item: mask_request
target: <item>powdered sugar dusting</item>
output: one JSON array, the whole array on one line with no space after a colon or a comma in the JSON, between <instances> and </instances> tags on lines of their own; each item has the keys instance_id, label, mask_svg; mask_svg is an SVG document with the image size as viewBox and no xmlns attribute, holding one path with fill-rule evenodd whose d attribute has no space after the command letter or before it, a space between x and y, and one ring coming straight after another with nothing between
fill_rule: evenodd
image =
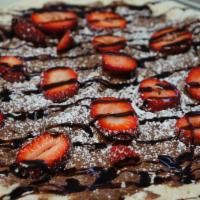
<instances>
[{"instance_id":1,"label":"powdered sugar dusting","mask_svg":"<svg viewBox=\"0 0 200 200\"><path fill-rule=\"evenodd\" d=\"M9 101L2 100L1 105L1 112L6 115L5 124L1 131L1 136L4 140L22 137L31 132L35 136L47 130L54 132L63 132L69 135L72 146L70 154L70 158L66 164L65 169L73 167L79 168L96 167L106 167L111 166L109 154L112 146L114 142L105 138L99 130L95 126L91 126L90 105L93 99L103 97L113 97L125 99L129 99L138 117L139 121L138 134L129 144L140 156L141 161L158 161L158 155L168 155L174 157L189 150L189 147L175 138L176 126L176 119L191 111L196 111L200 109L198 103L185 92L185 79L188 73L188 69L199 64L199 48L196 52L192 46L187 53L164 57L160 54L152 51L143 51L137 48L140 45L148 46L149 39L153 33L161 28L171 25L181 25L185 22L170 21L166 21L165 17L151 19L149 9L133 9L123 6L117 6L116 12L125 17L128 22L128 26L123 30L95 32L88 28L86 19L79 19L79 30L75 30L72 34L77 46L59 57L56 52L55 44L59 41L56 39L49 39L55 46L44 48L39 48L33 47L29 44L24 44L20 47L16 49L3 50L1 55L14 55L24 57L24 65L28 73L31 74L30 79L20 83L11 84L0 78L1 91L10 90ZM102 62L101 55L94 50L91 42L94 35L105 34L112 34L122 36L127 39L127 46L122 52L127 53L139 61L136 73L136 79L124 80L115 78L104 72L102 68ZM39 89L40 78L43 71L58 66L68 66L75 70L78 74L78 80L80 84L77 94L60 103L54 103L44 97L42 91L35 94L26 94L25 91L35 90ZM179 89L181 96L181 102L177 107L156 112L150 112L142 107L143 103L138 90L140 82L145 79L162 73L165 72L170 72L171 74L161 79L173 84ZM8 41L1 42L1 47L6 47L6 45L13 47L22 41L15 38L8 45ZM142 164L137 167L144 171L153 170L160 166L150 165L144 166ZM119 88L113 88L101 83L104 81L113 84L127 84L123 87ZM91 129L93 135L91 136L86 129L69 125L79 124ZM144 58L158 56L154 61L139 62ZM40 110L43 112L41 116L30 117L29 115ZM21 120L14 118L25 112L25 119ZM105 143L102 148L97 149L91 145ZM127 188L126 182L121 181L121 189ZM151 140L159 140L162 142L156 142L152 144ZM199 150L197 147L195 154L198 154ZM97 79L102 81L91 81ZM30 57L34 58L29 60Z\"/></svg>"}]
</instances>

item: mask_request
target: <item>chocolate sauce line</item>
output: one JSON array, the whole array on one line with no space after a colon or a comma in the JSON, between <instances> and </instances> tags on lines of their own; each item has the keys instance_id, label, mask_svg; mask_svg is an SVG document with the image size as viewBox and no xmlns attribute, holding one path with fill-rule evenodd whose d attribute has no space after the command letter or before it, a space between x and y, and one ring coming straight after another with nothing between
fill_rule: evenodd
<instances>
[{"instance_id":1,"label":"chocolate sauce line","mask_svg":"<svg viewBox=\"0 0 200 200\"><path fill-rule=\"evenodd\" d=\"M186 84L190 87L196 88L200 88L200 83L196 82L190 82Z\"/></svg>"},{"instance_id":2,"label":"chocolate sauce line","mask_svg":"<svg viewBox=\"0 0 200 200\"><path fill-rule=\"evenodd\" d=\"M30 134L25 137L17 138L16 138L8 140L0 140L0 148L5 148L16 149L20 147L27 139L31 139L35 137L34 136ZM80 141L76 141L78 142L74 142L71 144L75 147L86 147L90 149L91 150L98 150L107 148L109 144L107 143L101 142L103 143L83 143ZM149 144L154 145L158 143L162 143L168 141L176 140L177 138L176 136L172 136L170 137L158 139L146 140L141 140L135 139L136 143L141 144ZM62 127L68 126L69 127L73 127L77 128L79 125L79 129L80 128L80 124L72 124L68 125L64 124L66 125L62 125ZM85 125L81 127L81 128L86 129L87 134L88 132L88 127ZM52 128L47 128L47 130L51 129ZM53 128L55 128L54 126Z\"/></svg>"},{"instance_id":3,"label":"chocolate sauce line","mask_svg":"<svg viewBox=\"0 0 200 200\"><path fill-rule=\"evenodd\" d=\"M19 198L23 197L29 194L33 194L33 192L37 190L36 187L30 186L19 186L14 189L8 194L6 194L0 197L0 200L4 200L8 198L11 200L15 200Z\"/></svg>"},{"instance_id":4,"label":"chocolate sauce line","mask_svg":"<svg viewBox=\"0 0 200 200\"><path fill-rule=\"evenodd\" d=\"M23 59L26 61L32 61L36 60L45 61L49 61L49 59L53 60L62 59L77 59L77 58L90 56L97 55L97 54L91 52L87 52L87 53L80 54L75 56L52 56L49 54L40 55L40 57L38 56L34 56L24 57Z\"/></svg>"},{"instance_id":5,"label":"chocolate sauce line","mask_svg":"<svg viewBox=\"0 0 200 200\"><path fill-rule=\"evenodd\" d=\"M30 139L34 137L32 134L28 134L24 137L11 139L9 140L4 140L0 139L0 148L9 148L13 149L18 148L26 141L28 140L26 139Z\"/></svg>"},{"instance_id":6,"label":"chocolate sauce line","mask_svg":"<svg viewBox=\"0 0 200 200\"><path fill-rule=\"evenodd\" d=\"M166 166L171 169L173 169L176 171L174 172L172 171L171 173L175 173L179 172L183 173L184 170L182 171L179 164L180 163L180 159L177 161L171 157L166 155L159 155L157 161L149 160L143 160L138 163L132 162L129 161L131 160L125 160L121 162L123 163L122 165L118 165L107 168L100 167L96 166L97 167L83 168L78 168L80 169L74 168L70 168L66 169L56 172L56 175L60 176L67 176L84 175L84 174L96 176L97 174L98 178L97 176L98 179L102 179L102 177L99 178L98 174L104 172L103 177L104 177L106 172L114 170L114 171L119 170L118 175L128 170L129 171L135 174L137 174L142 172L144 171L135 171L131 169L130 170L125 167L139 165L142 163L153 164L162 164ZM31 161L30 163L30 167L34 167L33 166L41 168L41 167L45 169L43 166L40 165L43 163L37 162L37 160L35 161ZM186 152L187 153L180 154L178 158L181 156L183 157L181 159L183 163L184 160L189 160L192 158L187 156L190 155ZM149 171L157 174L165 172L169 173L166 170L161 168L161 169L154 171ZM27 165L29 165L29 162L27 162ZM123 170L120 169L125 169L125 171Z\"/></svg>"},{"instance_id":7,"label":"chocolate sauce line","mask_svg":"<svg viewBox=\"0 0 200 200\"><path fill-rule=\"evenodd\" d=\"M157 36L150 39L151 42L156 40L160 40L158 39L165 37L169 34L173 34L174 33L179 35L177 36L183 35L182 32L184 31L184 27L182 28L178 28L175 30L173 30L169 32L165 32Z\"/></svg>"},{"instance_id":8,"label":"chocolate sauce line","mask_svg":"<svg viewBox=\"0 0 200 200\"><path fill-rule=\"evenodd\" d=\"M185 40L178 41L180 42L174 41L163 46L162 49L167 49L171 47L177 47L182 46L188 49L186 50L187 52L189 48L190 49L191 40L187 39L183 39Z\"/></svg>"},{"instance_id":9,"label":"chocolate sauce line","mask_svg":"<svg viewBox=\"0 0 200 200\"><path fill-rule=\"evenodd\" d=\"M94 82L102 84L110 88L116 89L120 89L126 86L133 84L137 86L140 82L138 82L135 80L131 81L133 82L125 83L118 83L120 84L114 83L110 83L109 81L99 78L93 78L95 79L91 79L81 82L80 83L80 87L84 87L89 86L88 83L92 83ZM183 68L171 71L162 72L162 73L152 76L154 78L166 78L177 72L186 71L190 70L193 67L186 67L188 68ZM0 93L0 99L2 99L2 101L9 101L10 99L9 95L13 92L7 89L5 89L1 92ZM36 89L34 90L21 91L26 95L37 94L41 93L41 90L39 89Z\"/></svg>"},{"instance_id":10,"label":"chocolate sauce line","mask_svg":"<svg viewBox=\"0 0 200 200\"><path fill-rule=\"evenodd\" d=\"M196 47L200 46L200 41L196 42L191 43Z\"/></svg>"},{"instance_id":11,"label":"chocolate sauce line","mask_svg":"<svg viewBox=\"0 0 200 200\"><path fill-rule=\"evenodd\" d=\"M37 190L41 192L55 193L57 191L58 193L65 194L74 193L88 190L92 191L96 189L108 189L121 188L121 182L113 183L112 181L120 175L120 173L117 173L119 169L123 168L124 166L120 167L110 167L106 169L104 168L98 167L94 167L85 169L81 169L77 170L76 168L73 168L65 170L60 174L62 175L66 175L70 176L75 175L82 175L84 174L96 176L96 180L91 184L87 185L81 185L78 179L72 178L67 178L66 180L66 184L58 186L58 185L51 184L47 183L47 184L44 183L40 186L31 185L25 186L20 186L14 189L9 195L12 196L17 192L20 196L27 192L27 191L34 192ZM139 176L139 180L138 182L126 181L125 183L127 187L130 186L134 185L140 187L145 187L150 185L150 176L148 172L138 171L130 171L133 173ZM45 189L46 187L49 188L53 188L51 189ZM6 198L7 195L2 196Z\"/></svg>"},{"instance_id":12,"label":"chocolate sauce line","mask_svg":"<svg viewBox=\"0 0 200 200\"><path fill-rule=\"evenodd\" d=\"M120 89L124 87L129 85L137 83L136 82L136 80L130 81L132 82L117 83L113 83L107 80L100 78L92 78L94 79L85 80L87 81L80 82L80 88L84 88L90 86L90 82L91 84L94 83L98 83L102 84L102 85L112 89Z\"/></svg>"},{"instance_id":13,"label":"chocolate sauce line","mask_svg":"<svg viewBox=\"0 0 200 200\"><path fill-rule=\"evenodd\" d=\"M89 137L93 137L93 132L91 128L88 124L79 123L75 123L65 122L66 123L62 123L51 125L46 127L46 130L49 130L54 128L63 127L78 128L83 129L87 134L88 132Z\"/></svg>"},{"instance_id":14,"label":"chocolate sauce line","mask_svg":"<svg viewBox=\"0 0 200 200\"><path fill-rule=\"evenodd\" d=\"M110 117L119 117L134 116L135 114L135 112L133 111L128 111L126 112L119 113L115 113L101 114L97 115L94 119L89 122L89 125L92 125L97 121L103 118Z\"/></svg>"},{"instance_id":15,"label":"chocolate sauce line","mask_svg":"<svg viewBox=\"0 0 200 200\"><path fill-rule=\"evenodd\" d=\"M142 125L146 124L144 123L153 122L163 122L167 120L176 119L180 118L177 116L164 116L162 117L157 117L148 119L140 120L139 124L140 123Z\"/></svg>"},{"instance_id":16,"label":"chocolate sauce line","mask_svg":"<svg viewBox=\"0 0 200 200\"><path fill-rule=\"evenodd\" d=\"M177 72L188 71L194 67L186 67L188 68L175 69L177 70L170 71L160 72L162 73L153 76L151 77L158 78L160 79L161 78L166 78Z\"/></svg>"},{"instance_id":17,"label":"chocolate sauce line","mask_svg":"<svg viewBox=\"0 0 200 200\"><path fill-rule=\"evenodd\" d=\"M90 83L99 83L109 88L116 89L120 89L124 87L129 85L137 83L136 82L136 80L130 81L132 82L116 83L111 83L110 81L100 78L92 78L94 79L85 80L87 81L80 82L75 79L73 79L65 81L54 83L44 86L42 88L39 86L38 85L38 89L30 90L20 91L26 95L36 94L40 94L44 89L44 91L47 90L57 87L62 86L68 84L72 84L76 83L79 84L79 88L83 88L91 86L90 85Z\"/></svg>"},{"instance_id":18,"label":"chocolate sauce line","mask_svg":"<svg viewBox=\"0 0 200 200\"><path fill-rule=\"evenodd\" d=\"M92 103L92 105L99 104L103 103L101 104L107 103L105 104L110 103L112 103L110 104L115 103L128 103L126 102L131 103L132 103L130 99L124 99L126 98L122 99L95 99Z\"/></svg>"},{"instance_id":19,"label":"chocolate sauce line","mask_svg":"<svg viewBox=\"0 0 200 200\"><path fill-rule=\"evenodd\" d=\"M66 184L58 186L54 184L44 183L39 187L34 185L24 186L20 186L12 191L9 195L13 195L17 190L20 195L22 195L28 191L34 192L36 190L43 192L51 193L66 194L81 192L86 191L92 191L96 189L108 189L121 188L121 182L113 183L113 180L117 178L120 174L125 171L117 172L121 169L127 165L125 165L121 167L110 167L106 169L101 167L95 167L83 169L70 168L65 170L58 175L70 176L77 175L91 175L96 176L96 180L92 184L84 185L80 184L79 180L74 178L66 178ZM126 187L133 186L142 187L146 187L152 184L149 172L143 171L134 171L130 170L130 172L134 174L139 176L139 181L125 181ZM176 170L180 171L179 166L175 164L173 159L170 157L160 155L158 158L162 163L170 168L175 170L175 172L171 171L174 178L181 174L176 174ZM155 171L156 177L154 178L154 182L157 182L157 180L164 182L168 182L173 177L171 176L162 178L159 174L165 172L162 168ZM151 163L151 161L147 161L147 163Z\"/></svg>"},{"instance_id":20,"label":"chocolate sauce line","mask_svg":"<svg viewBox=\"0 0 200 200\"><path fill-rule=\"evenodd\" d=\"M149 53L150 51L149 47L146 45L134 44L130 44L127 46L138 51L147 52Z\"/></svg>"},{"instance_id":21,"label":"chocolate sauce line","mask_svg":"<svg viewBox=\"0 0 200 200\"><path fill-rule=\"evenodd\" d=\"M43 117L48 115L47 108L52 109L52 111L56 112L59 111L63 111L68 108L73 106L77 106L80 105L84 107L88 106L87 105L83 105L79 104L83 101L88 100L93 100L95 99L90 97L86 97L81 99L80 99L72 103L66 104L56 104L50 105L46 107L41 108L37 110L24 112L9 113L5 113L4 116L5 120L7 118L14 118L12 119L23 121L27 119L27 118L33 120L37 120L43 118ZM55 109L57 110L54 110Z\"/></svg>"},{"instance_id":22,"label":"chocolate sauce line","mask_svg":"<svg viewBox=\"0 0 200 200\"><path fill-rule=\"evenodd\" d=\"M178 138L176 136L172 136L170 137L164 138L152 140L136 140L138 139L134 140L137 142L135 143L142 144L149 144L154 145L158 143L163 143L163 142L176 140Z\"/></svg>"}]
</instances>

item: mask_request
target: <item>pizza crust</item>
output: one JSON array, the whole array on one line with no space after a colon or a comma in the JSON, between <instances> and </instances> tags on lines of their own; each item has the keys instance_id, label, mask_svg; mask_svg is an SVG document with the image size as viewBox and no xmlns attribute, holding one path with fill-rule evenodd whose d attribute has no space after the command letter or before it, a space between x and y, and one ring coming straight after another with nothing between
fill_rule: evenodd
<instances>
[{"instance_id":1,"label":"pizza crust","mask_svg":"<svg viewBox=\"0 0 200 200\"><path fill-rule=\"evenodd\" d=\"M177 187L171 187L167 185L153 185L144 189L144 191L140 192L130 196L127 195L125 199L126 200L142 200L146 199L149 192L160 196L155 199L158 200L169 200L188 199L200 199L200 190L199 192L200 183L197 184L190 184Z\"/></svg>"},{"instance_id":2,"label":"pizza crust","mask_svg":"<svg viewBox=\"0 0 200 200\"><path fill-rule=\"evenodd\" d=\"M200 199L200 193L199 189L200 187L200 183L196 184L192 184L184 185L177 187L171 187L167 185L152 185L135 194L125 196L125 200L142 200L149 199L147 194L151 193L155 194L160 197L154 199L161 200L173 200L189 198L196 199ZM155 0L117 0L130 5L139 6L147 5L151 9L153 16L160 16L165 14L168 20L183 20L186 18L200 18L200 12L186 7L186 6L181 4L174 1L162 1L155 4ZM14 13L21 9L38 8L42 7L45 3L54 2L56 1L44 0L17 0L12 3L7 5L2 8L0 8L0 12L5 14L1 16L0 24L4 24L8 25L11 21L11 16L5 13L9 11ZM45 199L52 200L69 200L70 197L58 195L44 194L30 194L19 199L22 200L40 200L38 199L47 200ZM86 5L93 4L99 2L104 5L108 5L114 1L112 0L97 0L99 1L93 0L63 0L59 2L77 5ZM2 183L0 186L0 194L2 195L7 194L17 187L19 185L15 184L9 187L5 187Z\"/></svg>"},{"instance_id":3,"label":"pizza crust","mask_svg":"<svg viewBox=\"0 0 200 200\"><path fill-rule=\"evenodd\" d=\"M196 18L200 18L200 12L197 11L192 9L188 8L184 5L174 1L161 1L155 4L155 0L115 0L116 1L125 3L130 5L139 6L146 5L151 9L153 16L160 16L164 14L165 14L168 20L183 20L186 18L191 17ZM45 4L50 2L54 2L56 1L46 0L37 0L39 1L32 0L26 1L28 0L16 0L0 9L1 14L3 12L5 13L14 9L15 11L23 9L28 9L32 7L39 8L43 6ZM77 5L86 5L93 4L97 2L99 2L103 4L104 5L108 5L114 1L114 0L75 0L77 1L71 0L60 0L62 1L57 1L56 3L60 2ZM4 17L4 14L0 20L0 22L6 21L5 22L11 21L10 16L6 15Z\"/></svg>"},{"instance_id":4,"label":"pizza crust","mask_svg":"<svg viewBox=\"0 0 200 200\"><path fill-rule=\"evenodd\" d=\"M156 3L155 4L155 0L116 0L114 1L120 2L122 2L129 5L140 6L147 5L150 9L152 11L152 15L154 16L158 16L165 15L168 20L183 20L187 18L199 18L200 20L200 12L197 11L189 8L184 5L171 0L172 1L163 1ZM16 0L11 3L6 5L1 8L0 7L0 12L6 14L2 14L0 20L0 24L7 25L11 23L12 17L8 14L6 13L11 11L14 13L18 11L16 10L28 9L32 7L39 8L43 6L45 4L51 2L51 3L56 1L48 0L37 0L39 1L32 0L26 1L28 0ZM99 2L104 5L108 5L113 2L114 0L75 0L77 1L71 0L63 0L55 2L57 3L61 2L76 5L86 5L93 4Z\"/></svg>"}]
</instances>

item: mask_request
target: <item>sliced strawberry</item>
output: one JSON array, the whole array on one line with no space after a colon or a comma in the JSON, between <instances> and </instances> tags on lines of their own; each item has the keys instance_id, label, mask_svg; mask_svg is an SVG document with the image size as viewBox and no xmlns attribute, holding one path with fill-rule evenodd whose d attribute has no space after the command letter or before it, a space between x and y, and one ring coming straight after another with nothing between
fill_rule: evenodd
<instances>
[{"instance_id":1,"label":"sliced strawberry","mask_svg":"<svg viewBox=\"0 0 200 200\"><path fill-rule=\"evenodd\" d=\"M112 12L100 12L96 11L87 15L87 20L89 25L91 29L97 30L108 29L113 29L115 28L122 29L126 27L126 20L122 17L116 13Z\"/></svg>"},{"instance_id":2,"label":"sliced strawberry","mask_svg":"<svg viewBox=\"0 0 200 200\"><path fill-rule=\"evenodd\" d=\"M200 67L195 67L197 68L194 68L189 72L187 77L186 80L186 89L188 93L189 93L191 97L200 101Z\"/></svg>"},{"instance_id":3,"label":"sliced strawberry","mask_svg":"<svg viewBox=\"0 0 200 200\"><path fill-rule=\"evenodd\" d=\"M69 138L63 133L56 135L54 135L48 132L46 132L36 137L29 143L22 147L17 154L16 160L17 164L25 161L42 160L48 167L52 167L69 153L70 143Z\"/></svg>"},{"instance_id":4,"label":"sliced strawberry","mask_svg":"<svg viewBox=\"0 0 200 200\"><path fill-rule=\"evenodd\" d=\"M63 101L72 96L76 93L79 85L77 81L77 73L70 68L66 67L55 67L57 68L53 68L46 70L48 71L43 72L41 79L40 85L43 91L43 93L46 99L52 100L54 102L58 102Z\"/></svg>"},{"instance_id":5,"label":"sliced strawberry","mask_svg":"<svg viewBox=\"0 0 200 200\"><path fill-rule=\"evenodd\" d=\"M158 79L154 78L150 78L143 80L140 84L139 90L141 98L144 100L144 104L147 110L154 111L158 111L177 106L180 102L180 93L176 87L166 81L162 81Z\"/></svg>"},{"instance_id":6,"label":"sliced strawberry","mask_svg":"<svg viewBox=\"0 0 200 200\"><path fill-rule=\"evenodd\" d=\"M28 42L30 42L34 44L34 45L41 46L45 46L46 44L46 38L44 34L32 24L20 18L19 18L12 20L12 29L14 33L15 36L19 38Z\"/></svg>"},{"instance_id":7,"label":"sliced strawberry","mask_svg":"<svg viewBox=\"0 0 200 200\"><path fill-rule=\"evenodd\" d=\"M172 55L176 54L183 53L189 50L191 46L192 42L192 34L186 30L170 27L159 30L151 36L150 42L149 40L149 45L152 50L160 52L165 54Z\"/></svg>"},{"instance_id":8,"label":"sliced strawberry","mask_svg":"<svg viewBox=\"0 0 200 200\"><path fill-rule=\"evenodd\" d=\"M69 49L73 46L74 42L70 32L68 30L60 40L57 46L57 53L62 53Z\"/></svg>"},{"instance_id":9,"label":"sliced strawberry","mask_svg":"<svg viewBox=\"0 0 200 200\"><path fill-rule=\"evenodd\" d=\"M186 114L186 115L181 118L177 120L176 125L177 130L176 134L177 134L180 140L187 144L193 144L200 145L200 112L198 111L194 112L191 112Z\"/></svg>"},{"instance_id":10,"label":"sliced strawberry","mask_svg":"<svg viewBox=\"0 0 200 200\"><path fill-rule=\"evenodd\" d=\"M108 54L103 54L102 59L103 65L103 69L107 72L114 75L127 76L131 77L132 76L135 74L135 70L137 66L137 61L133 58L130 56L126 54L118 53L113 54L111 53L106 53Z\"/></svg>"},{"instance_id":11,"label":"sliced strawberry","mask_svg":"<svg viewBox=\"0 0 200 200\"><path fill-rule=\"evenodd\" d=\"M3 56L1 57L0 58L0 73L4 79L10 82L16 82L23 81L25 77L24 69L23 65L23 61L19 58L14 56Z\"/></svg>"},{"instance_id":12,"label":"sliced strawberry","mask_svg":"<svg viewBox=\"0 0 200 200\"><path fill-rule=\"evenodd\" d=\"M0 111L0 126L2 126L4 122L4 116Z\"/></svg>"},{"instance_id":13,"label":"sliced strawberry","mask_svg":"<svg viewBox=\"0 0 200 200\"><path fill-rule=\"evenodd\" d=\"M113 165L115 165L121 162L126 160L127 161L133 160L135 164L136 163L139 161L139 155L134 151L132 147L127 146L123 145L115 145L114 147L113 145L110 151L110 160Z\"/></svg>"},{"instance_id":14,"label":"sliced strawberry","mask_svg":"<svg viewBox=\"0 0 200 200\"><path fill-rule=\"evenodd\" d=\"M31 16L31 19L33 23L42 29L42 30L46 32L54 35L58 34L62 33L61 34L66 32L66 30L74 28L77 24L77 20L78 18L75 12L67 11L55 11L51 12L35 13L34 12Z\"/></svg>"},{"instance_id":15,"label":"sliced strawberry","mask_svg":"<svg viewBox=\"0 0 200 200\"><path fill-rule=\"evenodd\" d=\"M129 140L133 138L136 134L136 130L138 125L138 119L136 115L134 110L131 105L127 100L114 98L115 97L105 97L103 98L99 98L92 102L91 106L91 110L90 114L94 119L96 123L97 120L97 125L100 130L103 134L104 135L113 139L120 140Z\"/></svg>"},{"instance_id":16,"label":"sliced strawberry","mask_svg":"<svg viewBox=\"0 0 200 200\"><path fill-rule=\"evenodd\" d=\"M104 35L100 36L96 36L94 37L92 42L94 49L95 49L100 52L117 52L121 49L125 48L126 44L126 39L124 37L108 35Z\"/></svg>"}]
</instances>

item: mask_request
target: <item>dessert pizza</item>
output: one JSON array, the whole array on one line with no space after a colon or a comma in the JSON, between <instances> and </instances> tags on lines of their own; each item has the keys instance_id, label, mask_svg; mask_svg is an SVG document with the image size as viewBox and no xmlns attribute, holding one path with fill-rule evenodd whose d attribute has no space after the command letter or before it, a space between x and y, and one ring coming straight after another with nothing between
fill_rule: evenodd
<instances>
[{"instance_id":1,"label":"dessert pizza","mask_svg":"<svg viewBox=\"0 0 200 200\"><path fill-rule=\"evenodd\" d=\"M85 2L86 5L71 5L67 0L61 3L26 1L16 2L12 7L1 9L0 44L0 157L0 199L82 199L99 200L138 199L199 199L200 159L200 109L199 105L200 95L200 27L199 12L174 2L144 1L135 0L123 2Z\"/></svg>"}]
</instances>

